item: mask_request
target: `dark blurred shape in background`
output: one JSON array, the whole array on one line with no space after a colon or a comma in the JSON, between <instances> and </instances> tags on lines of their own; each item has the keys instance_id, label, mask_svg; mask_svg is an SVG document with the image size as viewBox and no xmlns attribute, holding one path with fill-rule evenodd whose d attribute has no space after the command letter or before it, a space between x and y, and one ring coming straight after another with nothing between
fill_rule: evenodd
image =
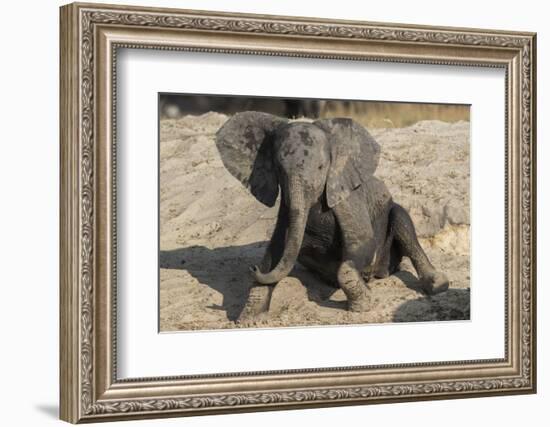
<instances>
[{"instance_id":1,"label":"dark blurred shape in background","mask_svg":"<svg viewBox=\"0 0 550 427\"><path fill-rule=\"evenodd\" d=\"M200 95L184 95L162 94L160 98L161 117L174 118L185 115L200 115L211 111L220 113L230 115L243 111L261 111L284 117L295 118L301 117L314 118L319 117L320 111L320 101L317 100L284 98L258 97L234 96Z\"/></svg>"},{"instance_id":2,"label":"dark blurred shape in background","mask_svg":"<svg viewBox=\"0 0 550 427\"><path fill-rule=\"evenodd\" d=\"M470 106L454 104L410 103L373 101L339 100L325 100L290 98L237 96L229 95L159 94L159 109L160 117L164 119L175 119L188 115L200 115L210 112L215 112L227 115L231 115L243 111L261 111L292 119L301 118L314 119L332 117L349 117L368 127L386 128L403 127L409 126L421 120L439 120L447 122L454 122L462 120L469 121L470 117Z\"/></svg>"}]
</instances>

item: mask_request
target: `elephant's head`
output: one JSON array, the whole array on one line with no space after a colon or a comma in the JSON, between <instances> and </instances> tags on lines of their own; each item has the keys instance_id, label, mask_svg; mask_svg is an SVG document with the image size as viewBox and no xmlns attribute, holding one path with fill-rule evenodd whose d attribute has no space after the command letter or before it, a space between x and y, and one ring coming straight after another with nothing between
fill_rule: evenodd
<instances>
[{"instance_id":1,"label":"elephant's head","mask_svg":"<svg viewBox=\"0 0 550 427\"><path fill-rule=\"evenodd\" d=\"M295 264L302 243L309 210L324 194L329 209L343 201L374 172L378 164L380 147L365 129L351 119L341 118L320 120L313 122L290 122L286 119L260 112L243 112L233 116L217 131L216 142L223 162L229 172L243 183L259 201L268 206L274 206L281 188L283 209L288 209L288 229L283 255L273 270L269 272L254 271L256 281L267 284L275 283L287 276Z\"/></svg>"}]
</instances>

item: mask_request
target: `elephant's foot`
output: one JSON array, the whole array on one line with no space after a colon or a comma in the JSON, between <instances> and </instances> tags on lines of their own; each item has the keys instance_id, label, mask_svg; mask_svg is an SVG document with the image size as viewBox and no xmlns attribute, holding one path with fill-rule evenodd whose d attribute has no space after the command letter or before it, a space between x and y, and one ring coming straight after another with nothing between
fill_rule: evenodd
<instances>
[{"instance_id":1,"label":"elephant's foot","mask_svg":"<svg viewBox=\"0 0 550 427\"><path fill-rule=\"evenodd\" d=\"M443 273L435 271L435 272L425 275L420 279L421 285L421 289L428 295L435 295L447 291L449 287L449 281L446 275Z\"/></svg>"},{"instance_id":2,"label":"elephant's foot","mask_svg":"<svg viewBox=\"0 0 550 427\"><path fill-rule=\"evenodd\" d=\"M386 267L377 268L373 276L377 279L382 279L386 278L390 276L390 272L388 268Z\"/></svg>"},{"instance_id":3,"label":"elephant's foot","mask_svg":"<svg viewBox=\"0 0 550 427\"><path fill-rule=\"evenodd\" d=\"M349 311L356 312L364 312L369 310L372 306L367 287L361 275L350 261L342 263L338 271L338 281L347 298Z\"/></svg>"},{"instance_id":4,"label":"elephant's foot","mask_svg":"<svg viewBox=\"0 0 550 427\"><path fill-rule=\"evenodd\" d=\"M251 287L249 293L247 301L236 322L241 325L250 325L264 317L268 310L273 289L273 286L260 285Z\"/></svg>"},{"instance_id":5,"label":"elephant's foot","mask_svg":"<svg viewBox=\"0 0 550 427\"><path fill-rule=\"evenodd\" d=\"M234 322L241 328L247 328L260 327L265 325L268 318L268 312L261 312L257 314L242 315Z\"/></svg>"},{"instance_id":6,"label":"elephant's foot","mask_svg":"<svg viewBox=\"0 0 550 427\"><path fill-rule=\"evenodd\" d=\"M372 307L372 303L369 295L366 290L359 296L352 299L348 299L348 310L352 312L364 312L369 311Z\"/></svg>"}]
</instances>

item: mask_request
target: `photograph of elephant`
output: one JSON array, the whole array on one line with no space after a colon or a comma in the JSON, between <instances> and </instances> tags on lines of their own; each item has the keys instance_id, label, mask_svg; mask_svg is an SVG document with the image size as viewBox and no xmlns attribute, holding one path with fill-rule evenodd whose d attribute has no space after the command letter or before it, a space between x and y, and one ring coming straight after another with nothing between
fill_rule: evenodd
<instances>
[{"instance_id":1,"label":"photograph of elephant","mask_svg":"<svg viewBox=\"0 0 550 427\"><path fill-rule=\"evenodd\" d=\"M239 328L262 328L462 320L470 319L470 105L183 94L160 93L159 102L159 328L161 332Z\"/></svg>"}]
</instances>

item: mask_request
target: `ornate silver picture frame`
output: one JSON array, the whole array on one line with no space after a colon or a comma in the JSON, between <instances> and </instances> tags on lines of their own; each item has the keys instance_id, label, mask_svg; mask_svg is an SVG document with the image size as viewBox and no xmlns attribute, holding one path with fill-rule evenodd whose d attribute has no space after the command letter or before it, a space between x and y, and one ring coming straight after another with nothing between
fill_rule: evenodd
<instances>
[{"instance_id":1,"label":"ornate silver picture frame","mask_svg":"<svg viewBox=\"0 0 550 427\"><path fill-rule=\"evenodd\" d=\"M60 418L71 423L299 408L530 393L536 392L536 98L536 34L530 33L346 21L75 3L60 8L60 79L61 196L60 207ZM121 49L142 49L274 57L314 58L320 61L335 60L500 68L506 75L501 97L505 99L504 184L505 191L504 234L504 337L502 358L374 365L321 367L196 375L185 375L185 359L181 376L119 378L117 347L121 340L117 330L117 217L117 107L117 55Z\"/></svg>"}]
</instances>

